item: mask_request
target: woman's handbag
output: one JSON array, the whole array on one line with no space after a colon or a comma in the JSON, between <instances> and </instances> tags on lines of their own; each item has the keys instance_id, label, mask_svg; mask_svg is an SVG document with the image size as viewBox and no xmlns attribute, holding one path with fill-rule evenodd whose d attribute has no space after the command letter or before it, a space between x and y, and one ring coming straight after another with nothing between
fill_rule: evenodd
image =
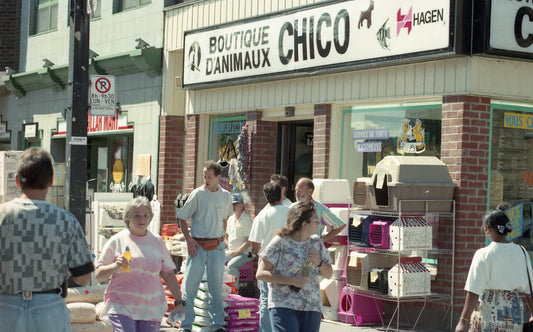
<instances>
[{"instance_id":1,"label":"woman's handbag","mask_svg":"<svg viewBox=\"0 0 533 332\"><path fill-rule=\"evenodd\" d=\"M530 292L530 295L533 299L533 292L529 273L528 264L530 264L530 262L528 262L527 256L524 248L522 246L522 251L523 249L524 253L526 264L526 272L528 276L528 280ZM527 322L523 324L523 332L533 332L533 322ZM529 308L529 309L531 313L531 308ZM529 302L527 302L528 304L529 307Z\"/></svg>"}]
</instances>

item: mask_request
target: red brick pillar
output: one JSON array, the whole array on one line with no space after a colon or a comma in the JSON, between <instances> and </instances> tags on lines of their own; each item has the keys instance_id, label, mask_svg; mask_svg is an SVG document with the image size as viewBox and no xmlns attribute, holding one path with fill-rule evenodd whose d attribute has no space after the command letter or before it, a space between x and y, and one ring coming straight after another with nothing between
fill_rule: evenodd
<instances>
[{"instance_id":1,"label":"red brick pillar","mask_svg":"<svg viewBox=\"0 0 533 332\"><path fill-rule=\"evenodd\" d=\"M255 215L263 208L266 203L263 193L263 185L270 181L270 177L275 171L276 154L277 132L277 123L264 121L261 120L262 113L259 111L252 111L247 113L247 119L249 135L251 170L251 178L248 190L252 202L248 209L251 214Z\"/></svg>"},{"instance_id":2,"label":"red brick pillar","mask_svg":"<svg viewBox=\"0 0 533 332\"><path fill-rule=\"evenodd\" d=\"M158 199L161 204L161 223L172 223L176 222L174 207L174 200L178 194L183 190L183 177L181 164L183 166L185 147L185 122L183 116L175 116L165 115L160 117L160 137L158 182L157 191Z\"/></svg>"},{"instance_id":3,"label":"red brick pillar","mask_svg":"<svg viewBox=\"0 0 533 332\"><path fill-rule=\"evenodd\" d=\"M460 95L456 96L447 96L443 97L442 116L442 135L441 154L442 160L448 167L453 180L458 186L453 197L456 201L455 241L454 282L454 311L460 312L464 302L464 285L474 251L485 245L485 238L481 233L480 229L482 217L486 210L487 204L489 152L490 136L490 99L483 97ZM443 255L443 259L439 260L438 282L435 291L443 293L451 288L451 257ZM439 235L447 247L451 249L451 240L452 228L448 217L440 229Z\"/></svg>"},{"instance_id":4,"label":"red brick pillar","mask_svg":"<svg viewBox=\"0 0 533 332\"><path fill-rule=\"evenodd\" d=\"M195 189L196 185L197 168L199 144L199 134L200 116L195 114L191 115L187 115L186 129L185 138L186 136L184 162L182 169L184 173L184 186L183 191L186 193L190 193Z\"/></svg>"},{"instance_id":5,"label":"red brick pillar","mask_svg":"<svg viewBox=\"0 0 533 332\"><path fill-rule=\"evenodd\" d=\"M331 117L331 104L318 104L314 106L314 124L313 147L313 178L324 179L328 178L329 174L329 157L330 139Z\"/></svg>"}]
</instances>

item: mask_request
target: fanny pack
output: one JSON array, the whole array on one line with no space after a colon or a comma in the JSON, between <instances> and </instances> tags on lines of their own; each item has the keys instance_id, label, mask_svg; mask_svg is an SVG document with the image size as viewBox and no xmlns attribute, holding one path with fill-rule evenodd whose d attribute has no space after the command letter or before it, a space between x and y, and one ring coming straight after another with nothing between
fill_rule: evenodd
<instances>
[{"instance_id":1,"label":"fanny pack","mask_svg":"<svg viewBox=\"0 0 533 332\"><path fill-rule=\"evenodd\" d=\"M197 242L204 250L209 251L216 249L219 245L223 239L223 237L217 238L197 238L193 237Z\"/></svg>"}]
</instances>

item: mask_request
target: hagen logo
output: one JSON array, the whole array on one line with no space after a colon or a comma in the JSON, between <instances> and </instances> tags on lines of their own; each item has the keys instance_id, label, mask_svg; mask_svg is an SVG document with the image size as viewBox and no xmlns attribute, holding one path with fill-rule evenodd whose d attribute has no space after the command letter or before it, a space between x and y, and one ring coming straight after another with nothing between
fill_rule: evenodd
<instances>
[{"instance_id":1,"label":"hagen logo","mask_svg":"<svg viewBox=\"0 0 533 332\"><path fill-rule=\"evenodd\" d=\"M402 8L398 9L397 14L397 37L403 28L407 29L407 34L409 35L413 27L416 26L444 21L444 9L435 9L419 12L415 12L413 15L413 10L412 5L404 16L402 13Z\"/></svg>"}]
</instances>

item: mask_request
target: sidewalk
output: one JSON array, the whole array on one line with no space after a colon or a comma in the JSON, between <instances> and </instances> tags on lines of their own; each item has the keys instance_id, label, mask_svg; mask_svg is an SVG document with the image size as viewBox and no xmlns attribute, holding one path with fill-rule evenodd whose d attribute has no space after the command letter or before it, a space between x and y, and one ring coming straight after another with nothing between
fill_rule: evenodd
<instances>
[{"instance_id":1,"label":"sidewalk","mask_svg":"<svg viewBox=\"0 0 533 332\"><path fill-rule=\"evenodd\" d=\"M383 332L387 331L396 331L396 328L389 328L388 330L384 327L378 326L355 326L348 324L332 321L322 320L320 332L364 332L379 331ZM408 329L401 329L398 331L404 332L408 331L423 332L441 332L441 330L435 329L418 329L414 330ZM177 332L178 329L170 327L166 324L165 320L164 320L160 331L169 332Z\"/></svg>"}]
</instances>

